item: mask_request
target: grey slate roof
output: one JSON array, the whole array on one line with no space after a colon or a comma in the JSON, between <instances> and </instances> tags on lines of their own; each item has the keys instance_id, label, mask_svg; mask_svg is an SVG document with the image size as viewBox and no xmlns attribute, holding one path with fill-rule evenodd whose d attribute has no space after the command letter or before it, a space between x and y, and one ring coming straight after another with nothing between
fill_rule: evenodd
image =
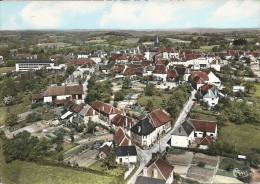
<instances>
[{"instance_id":1,"label":"grey slate roof","mask_svg":"<svg viewBox=\"0 0 260 184\"><path fill-rule=\"evenodd\" d=\"M155 129L151 122L150 121L148 117L145 118L141 120L131 128L131 131L136 134L142 136L146 136L152 133ZM140 126L140 132L139 130L138 126L139 128Z\"/></svg>"},{"instance_id":2,"label":"grey slate roof","mask_svg":"<svg viewBox=\"0 0 260 184\"><path fill-rule=\"evenodd\" d=\"M138 176L136 180L135 184L165 184L165 180L161 179L146 177L142 176Z\"/></svg>"},{"instance_id":3,"label":"grey slate roof","mask_svg":"<svg viewBox=\"0 0 260 184\"><path fill-rule=\"evenodd\" d=\"M189 123L186 119L178 128L173 131L172 135L185 136L189 136L194 129Z\"/></svg>"},{"instance_id":4,"label":"grey slate roof","mask_svg":"<svg viewBox=\"0 0 260 184\"><path fill-rule=\"evenodd\" d=\"M118 146L120 147L115 147L115 153L117 157L124 156L129 156L127 155L132 156L137 156L137 154L136 147L134 146Z\"/></svg>"},{"instance_id":5,"label":"grey slate roof","mask_svg":"<svg viewBox=\"0 0 260 184\"><path fill-rule=\"evenodd\" d=\"M74 103L75 102L69 101L64 108L64 109L69 110L71 107L72 105L73 107Z\"/></svg>"},{"instance_id":6,"label":"grey slate roof","mask_svg":"<svg viewBox=\"0 0 260 184\"><path fill-rule=\"evenodd\" d=\"M83 116L84 117L86 113L89 109L91 106L87 104L79 113L79 115Z\"/></svg>"}]
</instances>

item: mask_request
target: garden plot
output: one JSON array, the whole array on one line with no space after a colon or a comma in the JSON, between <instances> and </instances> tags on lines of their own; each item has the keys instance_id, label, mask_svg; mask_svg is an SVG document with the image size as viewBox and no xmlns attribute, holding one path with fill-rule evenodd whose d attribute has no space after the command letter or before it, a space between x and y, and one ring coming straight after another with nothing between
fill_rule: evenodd
<instances>
[{"instance_id":1,"label":"garden plot","mask_svg":"<svg viewBox=\"0 0 260 184\"><path fill-rule=\"evenodd\" d=\"M214 172L214 170L206 169L201 167L195 166L191 166L188 171L187 176L188 177L195 180L205 183L205 182L209 182L213 176Z\"/></svg>"},{"instance_id":2,"label":"garden plot","mask_svg":"<svg viewBox=\"0 0 260 184\"><path fill-rule=\"evenodd\" d=\"M167 161L172 165L182 165L186 166L191 163L193 155L193 153L191 152L185 152L187 153L177 155L175 154L168 154L167 157Z\"/></svg>"},{"instance_id":3,"label":"garden plot","mask_svg":"<svg viewBox=\"0 0 260 184\"><path fill-rule=\"evenodd\" d=\"M205 164L207 166L213 167L213 169L216 167L219 159L220 158L216 157L210 156L199 153L196 153L193 158L192 160L192 164L198 165L201 162Z\"/></svg>"},{"instance_id":4,"label":"garden plot","mask_svg":"<svg viewBox=\"0 0 260 184\"><path fill-rule=\"evenodd\" d=\"M71 156L66 159L65 162L68 163L68 160L70 164L74 164L76 163L79 165L77 166L83 167L87 167L94 163L95 161L96 163L97 157L97 156L99 152L98 150L87 150L80 153L81 154Z\"/></svg>"}]
</instances>

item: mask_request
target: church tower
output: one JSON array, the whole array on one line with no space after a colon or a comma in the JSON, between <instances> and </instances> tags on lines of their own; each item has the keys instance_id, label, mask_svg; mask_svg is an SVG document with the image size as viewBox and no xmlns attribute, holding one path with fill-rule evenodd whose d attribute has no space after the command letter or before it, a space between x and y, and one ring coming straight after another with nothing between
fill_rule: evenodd
<instances>
[{"instance_id":1,"label":"church tower","mask_svg":"<svg viewBox=\"0 0 260 184\"><path fill-rule=\"evenodd\" d=\"M156 39L154 43L155 48L156 47L159 47L159 39L158 35L156 35Z\"/></svg>"}]
</instances>

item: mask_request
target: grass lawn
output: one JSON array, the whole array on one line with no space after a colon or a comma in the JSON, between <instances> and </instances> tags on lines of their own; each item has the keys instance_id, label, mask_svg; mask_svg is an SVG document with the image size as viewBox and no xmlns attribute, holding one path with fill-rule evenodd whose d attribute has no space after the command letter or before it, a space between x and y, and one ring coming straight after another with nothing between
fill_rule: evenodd
<instances>
[{"instance_id":1,"label":"grass lawn","mask_svg":"<svg viewBox=\"0 0 260 184\"><path fill-rule=\"evenodd\" d=\"M210 46L202 46L198 49L193 49L196 51L211 51L213 47L217 46L218 47L220 46L218 45L212 45Z\"/></svg>"},{"instance_id":2,"label":"grass lawn","mask_svg":"<svg viewBox=\"0 0 260 184\"><path fill-rule=\"evenodd\" d=\"M255 84L256 91L254 93L250 93L250 97L256 98L256 99L260 100L260 83L256 83L258 84Z\"/></svg>"},{"instance_id":3,"label":"grass lawn","mask_svg":"<svg viewBox=\"0 0 260 184\"><path fill-rule=\"evenodd\" d=\"M25 95L23 98L23 102L20 104L16 104L11 106L6 106L0 107L0 126L5 124L5 120L7 115L7 111L8 107L9 107L10 113L17 114L23 113L29 111L30 109L31 102L29 98L29 95Z\"/></svg>"},{"instance_id":4,"label":"grass lawn","mask_svg":"<svg viewBox=\"0 0 260 184\"><path fill-rule=\"evenodd\" d=\"M250 149L257 149L258 151L258 157L260 160L260 153L259 155L260 149L260 143L259 145L260 139L260 127L255 125L249 124L237 125L233 123L228 122L225 126L219 127L218 131L219 131L218 141L224 142L222 143L228 142L234 145L236 150L237 151L241 154L243 154L247 155L251 152Z\"/></svg>"},{"instance_id":5,"label":"grass lawn","mask_svg":"<svg viewBox=\"0 0 260 184\"><path fill-rule=\"evenodd\" d=\"M103 162L101 161L96 161L96 162L89 166L88 168L93 169L91 170L103 171L111 175L118 176L122 175L122 173L123 175L125 171L123 167L122 166L118 166L117 168L109 170L103 170L105 169L102 165Z\"/></svg>"},{"instance_id":6,"label":"grass lawn","mask_svg":"<svg viewBox=\"0 0 260 184\"><path fill-rule=\"evenodd\" d=\"M195 103L193 106L191 111L190 112L190 117L193 119L207 120L211 120L216 121L216 117L213 112L214 111L208 110L203 110L201 105L200 107L200 105Z\"/></svg>"},{"instance_id":7,"label":"grass lawn","mask_svg":"<svg viewBox=\"0 0 260 184\"><path fill-rule=\"evenodd\" d=\"M146 106L149 100L152 100L153 101L154 109L161 108L162 106L161 107L163 99L167 100L166 101L167 103L167 101L172 94L166 94L162 91L164 90L158 90L160 94L160 91L162 95L160 96L154 96L156 95L150 96L145 96L143 92L142 94L138 100L138 104L141 106Z\"/></svg>"},{"instance_id":8,"label":"grass lawn","mask_svg":"<svg viewBox=\"0 0 260 184\"><path fill-rule=\"evenodd\" d=\"M222 158L219 166L219 169L221 169L225 170L227 166L231 165L229 164L233 165L234 168L242 169L246 167L249 167L250 166L248 162L246 163L243 161L236 160L231 158Z\"/></svg>"},{"instance_id":9,"label":"grass lawn","mask_svg":"<svg viewBox=\"0 0 260 184\"><path fill-rule=\"evenodd\" d=\"M75 169L56 166L45 165L37 164L39 163L29 162L15 161L8 164L2 163L1 170L1 178L3 183L10 184L14 183L25 184L31 183L38 184L44 184L48 183L55 184L75 184L73 183L82 184L94 184L92 183L99 184L103 184L112 182L116 178L112 177L98 174L89 173L89 172L75 170Z\"/></svg>"},{"instance_id":10,"label":"grass lawn","mask_svg":"<svg viewBox=\"0 0 260 184\"><path fill-rule=\"evenodd\" d=\"M11 71L15 69L15 67L3 67L1 68L0 69L0 73L5 73Z\"/></svg>"}]
</instances>

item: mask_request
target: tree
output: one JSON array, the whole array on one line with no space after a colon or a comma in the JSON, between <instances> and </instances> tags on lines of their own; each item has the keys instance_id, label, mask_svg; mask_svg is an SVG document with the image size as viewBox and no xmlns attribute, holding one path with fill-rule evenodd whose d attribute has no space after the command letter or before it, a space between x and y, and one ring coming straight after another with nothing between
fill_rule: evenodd
<instances>
[{"instance_id":1,"label":"tree","mask_svg":"<svg viewBox=\"0 0 260 184\"><path fill-rule=\"evenodd\" d=\"M156 90L155 85L153 84L148 84L146 87L144 92L146 96L151 96L155 94Z\"/></svg>"},{"instance_id":2,"label":"tree","mask_svg":"<svg viewBox=\"0 0 260 184\"><path fill-rule=\"evenodd\" d=\"M75 70L74 66L68 66L66 70L66 73L70 75L75 71Z\"/></svg>"},{"instance_id":3,"label":"tree","mask_svg":"<svg viewBox=\"0 0 260 184\"><path fill-rule=\"evenodd\" d=\"M152 100L148 100L148 102L145 108L150 112L154 110L154 105Z\"/></svg>"},{"instance_id":4,"label":"tree","mask_svg":"<svg viewBox=\"0 0 260 184\"><path fill-rule=\"evenodd\" d=\"M6 162L11 162L14 160L34 160L43 155L47 153L47 149L49 148L49 143L45 140L47 139L41 139L41 141L38 137L32 136L28 131L24 131L17 134L11 139L5 139L3 144L3 148Z\"/></svg>"},{"instance_id":5,"label":"tree","mask_svg":"<svg viewBox=\"0 0 260 184\"><path fill-rule=\"evenodd\" d=\"M93 133L97 130L96 129L95 126L96 128L96 123L92 121L89 121L88 124L88 133Z\"/></svg>"},{"instance_id":6,"label":"tree","mask_svg":"<svg viewBox=\"0 0 260 184\"><path fill-rule=\"evenodd\" d=\"M113 169L117 167L118 165L116 161L116 154L114 152L110 152L106 159L104 160L103 165L105 167L108 169Z\"/></svg>"},{"instance_id":7,"label":"tree","mask_svg":"<svg viewBox=\"0 0 260 184\"><path fill-rule=\"evenodd\" d=\"M125 96L125 93L124 92L120 90L121 91L116 91L114 94L114 100L116 101L120 101L124 100Z\"/></svg>"},{"instance_id":8,"label":"tree","mask_svg":"<svg viewBox=\"0 0 260 184\"><path fill-rule=\"evenodd\" d=\"M125 77L123 81L122 87L123 89L127 89L131 87L131 80L127 77Z\"/></svg>"},{"instance_id":9,"label":"tree","mask_svg":"<svg viewBox=\"0 0 260 184\"><path fill-rule=\"evenodd\" d=\"M254 84L254 82L250 81L248 81L245 83L245 87L247 91L247 93L253 92L257 89L256 88Z\"/></svg>"},{"instance_id":10,"label":"tree","mask_svg":"<svg viewBox=\"0 0 260 184\"><path fill-rule=\"evenodd\" d=\"M7 125L12 127L13 126L17 124L17 119L18 121L17 115L16 115L12 113L8 112L7 116L5 121ZM7 111L9 111L8 109Z\"/></svg>"}]
</instances>

